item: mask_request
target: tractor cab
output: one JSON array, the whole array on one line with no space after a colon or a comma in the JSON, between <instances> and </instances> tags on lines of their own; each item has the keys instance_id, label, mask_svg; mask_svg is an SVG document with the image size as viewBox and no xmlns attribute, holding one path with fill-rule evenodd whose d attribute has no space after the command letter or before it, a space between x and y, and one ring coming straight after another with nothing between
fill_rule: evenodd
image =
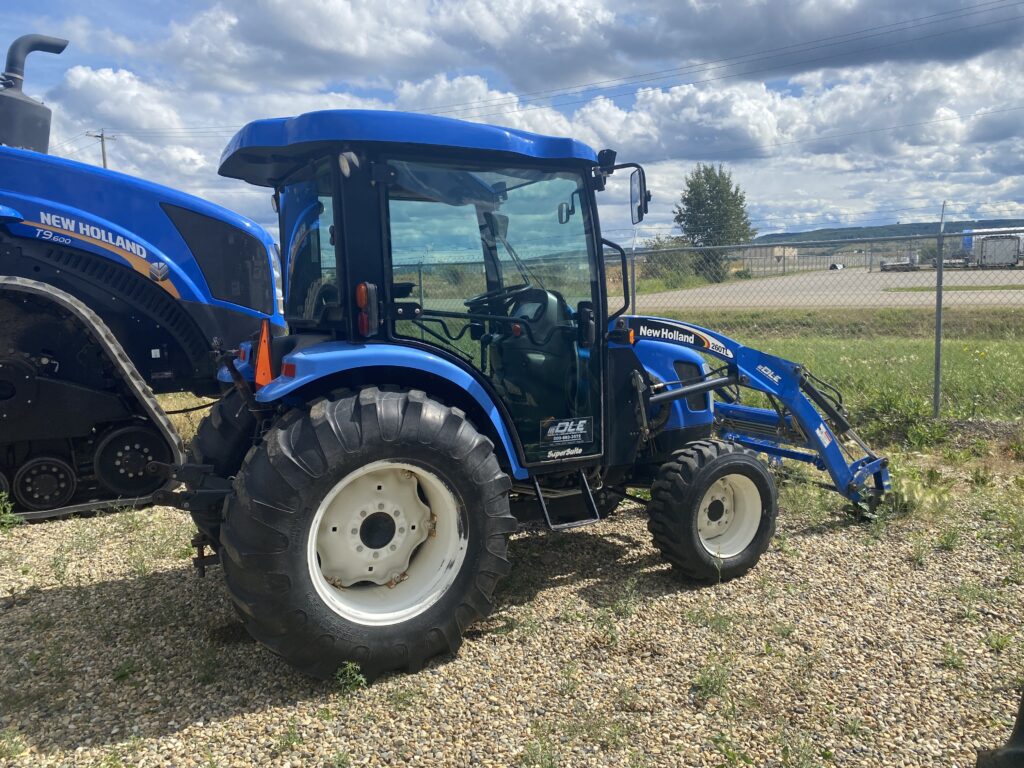
<instances>
[{"instance_id":1,"label":"tractor cab","mask_svg":"<svg viewBox=\"0 0 1024 768\"><path fill-rule=\"evenodd\" d=\"M596 459L602 455L606 414L603 339L609 312L625 310L622 296L606 297L603 251L594 196L614 169L614 152L597 153L577 141L429 116L391 112L333 111L252 123L237 135L222 157L221 174L274 188L273 202L279 214L288 323L294 332L362 345L399 345L414 357L437 356L468 373L507 416L515 463L524 467ZM634 219L642 215L646 200L642 170L635 167L632 187Z\"/></svg>"}]
</instances>

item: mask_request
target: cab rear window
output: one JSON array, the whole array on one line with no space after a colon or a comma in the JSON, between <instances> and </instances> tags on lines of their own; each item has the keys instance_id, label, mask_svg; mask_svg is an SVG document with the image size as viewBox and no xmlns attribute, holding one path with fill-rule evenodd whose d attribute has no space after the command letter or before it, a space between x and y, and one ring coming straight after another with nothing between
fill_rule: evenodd
<instances>
[{"instance_id":1,"label":"cab rear window","mask_svg":"<svg viewBox=\"0 0 1024 768\"><path fill-rule=\"evenodd\" d=\"M163 208L183 238L202 271L213 298L247 307L271 315L274 308L271 268L267 251L260 240L230 224L187 209L164 203Z\"/></svg>"}]
</instances>

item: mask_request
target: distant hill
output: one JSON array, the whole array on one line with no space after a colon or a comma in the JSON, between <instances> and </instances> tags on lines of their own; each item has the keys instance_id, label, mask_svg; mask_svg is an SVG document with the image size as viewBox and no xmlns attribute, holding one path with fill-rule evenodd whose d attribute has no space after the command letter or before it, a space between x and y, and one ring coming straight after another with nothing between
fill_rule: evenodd
<instances>
[{"instance_id":1,"label":"distant hill","mask_svg":"<svg viewBox=\"0 0 1024 768\"><path fill-rule=\"evenodd\" d=\"M769 244L775 242L794 242L884 237L899 237L913 235L937 234L939 225L937 222L913 223L863 227L830 228L794 233L775 233L755 238L754 243ZM946 221L945 234L956 234L965 229L983 229L1013 227L1020 227L1024 230L1024 219L997 219L986 220Z\"/></svg>"}]
</instances>

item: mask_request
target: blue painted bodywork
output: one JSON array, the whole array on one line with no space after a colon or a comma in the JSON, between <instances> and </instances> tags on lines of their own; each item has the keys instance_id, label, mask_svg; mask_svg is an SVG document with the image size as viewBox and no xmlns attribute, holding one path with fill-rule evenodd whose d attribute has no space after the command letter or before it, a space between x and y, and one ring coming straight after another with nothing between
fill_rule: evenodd
<instances>
[{"instance_id":1,"label":"blue painted bodywork","mask_svg":"<svg viewBox=\"0 0 1024 768\"><path fill-rule=\"evenodd\" d=\"M714 403L715 414L760 428L749 434L738 428L722 430L722 437L771 456L798 460L813 464L829 474L837 491L855 504L868 506L891 487L887 459L869 453L861 458L848 461L836 436L810 399L802 392L803 368L799 364L747 347L734 340L707 329L670 319L652 317L624 316L621 321L635 334L636 348L652 341L697 351L724 361L730 374L736 376L743 386L771 395L781 404L787 414L781 423L779 413L771 409L754 408L736 403ZM793 450L784 434L794 427L806 438ZM777 439L764 436L764 428L779 435Z\"/></svg>"},{"instance_id":2,"label":"blue painted bodywork","mask_svg":"<svg viewBox=\"0 0 1024 768\"><path fill-rule=\"evenodd\" d=\"M697 365L702 372L706 372L706 366L703 358L696 352L672 343L647 339L637 341L633 346L636 355L647 371L662 382L675 382L678 378L674 366L677 361L689 362ZM691 409L686 398L669 403L670 413L669 418L665 425L666 430L678 429L710 425L713 421L712 399L710 395L703 395L706 408L699 410ZM668 390L676 389L681 385L669 384ZM609 346L620 346L613 343Z\"/></svg>"},{"instance_id":3,"label":"blue painted bodywork","mask_svg":"<svg viewBox=\"0 0 1024 768\"><path fill-rule=\"evenodd\" d=\"M284 356L281 362L295 364L295 377L280 376L256 391L256 401L263 403L278 402L306 386L326 377L363 368L378 367L403 368L434 375L450 381L473 397L489 418L502 444L511 472L516 479L527 479L528 473L519 461L512 436L496 404L477 380L461 368L438 356L413 348L387 343L361 344L342 341L333 341L315 345ZM221 380L229 373L222 371Z\"/></svg>"},{"instance_id":4,"label":"blue painted bodywork","mask_svg":"<svg viewBox=\"0 0 1024 768\"><path fill-rule=\"evenodd\" d=\"M23 220L23 217L20 212L6 205L0 205L0 221L7 222L19 222Z\"/></svg>"},{"instance_id":5,"label":"blue painted bodywork","mask_svg":"<svg viewBox=\"0 0 1024 768\"><path fill-rule=\"evenodd\" d=\"M512 129L430 115L395 111L351 110L324 110L291 117L260 120L248 123L231 139L221 156L219 174L264 186L272 186L294 166L291 157L306 153L312 145L345 142L359 142L479 151L489 153L506 153L534 160L578 161L591 165L596 164L597 156L593 148L571 138L553 137Z\"/></svg>"},{"instance_id":6,"label":"blue painted bodywork","mask_svg":"<svg viewBox=\"0 0 1024 768\"><path fill-rule=\"evenodd\" d=\"M71 245L141 271L154 263L167 265L166 287L176 298L220 307L257 318L267 316L256 310L214 298L193 255L160 204L169 203L230 224L258 239L266 249L268 260L276 259L273 238L258 224L229 210L176 190L102 168L35 152L0 146L0 212L7 210L0 218L12 236ZM276 325L285 326L277 306L270 318Z\"/></svg>"}]
</instances>

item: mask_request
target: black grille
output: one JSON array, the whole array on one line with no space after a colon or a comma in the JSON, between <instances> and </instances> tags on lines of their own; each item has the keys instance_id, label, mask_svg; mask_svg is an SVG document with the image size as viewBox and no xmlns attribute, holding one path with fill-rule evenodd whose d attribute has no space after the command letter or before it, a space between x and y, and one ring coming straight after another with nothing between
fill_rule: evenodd
<instances>
[{"instance_id":1,"label":"black grille","mask_svg":"<svg viewBox=\"0 0 1024 768\"><path fill-rule=\"evenodd\" d=\"M62 271L76 275L94 284L101 285L120 300L133 307L165 328L182 346L193 360L206 358L209 347L207 341L195 324L176 300L156 284L132 270L101 257L83 252L58 249L41 249L33 253L33 258L48 262Z\"/></svg>"},{"instance_id":2,"label":"black grille","mask_svg":"<svg viewBox=\"0 0 1024 768\"><path fill-rule=\"evenodd\" d=\"M694 363L685 361L675 361L673 365L677 377L684 385L696 383L704 379L703 372L700 366ZM700 393L688 396L685 400L688 406L691 411L701 411L708 409L708 403L709 395Z\"/></svg>"},{"instance_id":3,"label":"black grille","mask_svg":"<svg viewBox=\"0 0 1024 768\"><path fill-rule=\"evenodd\" d=\"M257 238L225 222L182 208L164 203L162 207L181 235L200 267L212 294L215 298L269 314L273 313L273 298L269 259L266 248Z\"/></svg>"}]
</instances>

